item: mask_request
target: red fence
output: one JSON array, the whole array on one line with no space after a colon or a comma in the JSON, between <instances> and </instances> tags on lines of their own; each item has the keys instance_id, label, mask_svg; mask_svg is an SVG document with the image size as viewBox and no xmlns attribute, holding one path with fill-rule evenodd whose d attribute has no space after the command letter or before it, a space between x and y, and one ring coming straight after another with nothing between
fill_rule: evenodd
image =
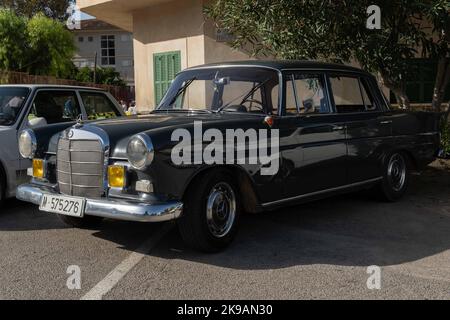
<instances>
[{"instance_id":1,"label":"red fence","mask_svg":"<svg viewBox=\"0 0 450 320\"><path fill-rule=\"evenodd\" d=\"M134 94L129 87L123 87L111 85L99 84L83 82L79 82L74 80L61 79L51 76L41 76L31 75L27 73L18 72L4 71L0 70L0 84L40 84L63 85L77 86L90 87L100 88L109 92L118 100L123 100L128 101L133 99Z\"/></svg>"}]
</instances>

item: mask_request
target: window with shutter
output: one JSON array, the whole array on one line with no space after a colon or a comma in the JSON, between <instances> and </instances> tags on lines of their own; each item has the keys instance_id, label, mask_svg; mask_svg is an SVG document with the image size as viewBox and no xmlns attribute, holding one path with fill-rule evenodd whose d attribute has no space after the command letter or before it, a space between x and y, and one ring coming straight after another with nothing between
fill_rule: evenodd
<instances>
[{"instance_id":1,"label":"window with shutter","mask_svg":"<svg viewBox=\"0 0 450 320\"><path fill-rule=\"evenodd\" d=\"M410 62L411 73L407 81L406 88L406 92L411 103L431 103L432 99L437 71L437 61L432 59L412 59ZM450 86L446 91L444 98L444 102L450 100ZM391 91L391 103L396 103L395 95Z\"/></svg>"},{"instance_id":2,"label":"window with shutter","mask_svg":"<svg viewBox=\"0 0 450 320\"><path fill-rule=\"evenodd\" d=\"M153 58L154 60L154 85L155 99L156 107L160 103L165 93L169 87L176 74L181 70L181 53L178 51L174 52L169 52L154 54Z\"/></svg>"}]
</instances>

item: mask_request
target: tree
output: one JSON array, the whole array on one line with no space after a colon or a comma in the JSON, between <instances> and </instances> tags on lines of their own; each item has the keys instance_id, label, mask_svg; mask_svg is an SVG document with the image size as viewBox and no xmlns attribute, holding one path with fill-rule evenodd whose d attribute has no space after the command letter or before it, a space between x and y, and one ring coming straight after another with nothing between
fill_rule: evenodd
<instances>
[{"instance_id":1,"label":"tree","mask_svg":"<svg viewBox=\"0 0 450 320\"><path fill-rule=\"evenodd\" d=\"M11 10L0 10L0 69L5 70L21 70L26 63L26 58L24 54L24 50L26 45L27 39L26 35L27 25L25 20L16 16Z\"/></svg>"},{"instance_id":2,"label":"tree","mask_svg":"<svg viewBox=\"0 0 450 320\"><path fill-rule=\"evenodd\" d=\"M67 77L70 73L73 65L72 58L76 49L74 44L73 35L67 30L63 24L55 20L47 18L42 14L38 14L29 20L27 26L29 62L26 70L32 74L43 75L53 75L59 77Z\"/></svg>"},{"instance_id":3,"label":"tree","mask_svg":"<svg viewBox=\"0 0 450 320\"><path fill-rule=\"evenodd\" d=\"M113 68L108 67L108 68L97 67L96 72L96 76L95 83L100 84L104 84L120 86L125 86L126 84L124 80L121 77L120 73ZM82 82L94 82L94 69L87 67L79 69L74 78L76 80Z\"/></svg>"},{"instance_id":4,"label":"tree","mask_svg":"<svg viewBox=\"0 0 450 320\"><path fill-rule=\"evenodd\" d=\"M0 0L0 8L8 8L14 11L17 15L26 17L31 18L35 16L36 14L41 13L50 18L55 19L62 21L65 21L68 17L67 8L75 1L63 0Z\"/></svg>"},{"instance_id":5,"label":"tree","mask_svg":"<svg viewBox=\"0 0 450 320\"><path fill-rule=\"evenodd\" d=\"M63 23L57 21L46 17L42 14L38 14L30 19L24 17L18 16L12 11L8 9L0 9L0 69L11 71L16 71L27 72L38 75L50 75L60 77L68 77L71 73L73 69L72 59L75 51L75 46L72 33L66 29Z\"/></svg>"},{"instance_id":6,"label":"tree","mask_svg":"<svg viewBox=\"0 0 450 320\"><path fill-rule=\"evenodd\" d=\"M294 59L317 59L338 62L348 62L355 60L366 70L378 75L381 82L394 93L400 106L408 108L410 104L406 92L406 80L413 71L408 61L420 54L417 49L424 45L427 38L429 51L424 51L425 56L437 51L437 47L441 48L441 56L448 53L449 49L432 39L448 25L438 23L443 15L448 14L448 10L441 10L449 5L449 0L380 0L376 1L360 0L334 1L312 0L217 0L204 10L207 15L213 19L218 27L224 29L235 36L235 40L231 43L235 48L250 48L250 52L255 55L265 55L277 58ZM382 19L382 30L370 30L366 28L367 8L374 3L381 7ZM434 26L431 35L422 18L427 18ZM438 74L448 74L440 64ZM445 81L441 81L441 85L436 87L441 90Z\"/></svg>"},{"instance_id":7,"label":"tree","mask_svg":"<svg viewBox=\"0 0 450 320\"><path fill-rule=\"evenodd\" d=\"M424 15L427 20L432 22L433 30L433 37L425 37L423 40L424 55L428 54L430 56L434 58L438 61L438 69L433 94L433 108L439 112L444 98L446 88L450 83L450 0L441 0L439 1L429 1L424 4Z\"/></svg>"}]
</instances>

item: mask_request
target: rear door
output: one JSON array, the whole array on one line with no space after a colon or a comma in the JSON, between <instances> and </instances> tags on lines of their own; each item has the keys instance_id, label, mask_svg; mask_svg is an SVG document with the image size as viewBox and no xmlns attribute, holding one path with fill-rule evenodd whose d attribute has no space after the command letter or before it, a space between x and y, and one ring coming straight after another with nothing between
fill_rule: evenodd
<instances>
[{"instance_id":1,"label":"rear door","mask_svg":"<svg viewBox=\"0 0 450 320\"><path fill-rule=\"evenodd\" d=\"M285 74L285 113L280 121L280 137L282 172L285 176L284 194L289 198L325 190L344 185L346 181L346 158L347 154L345 124L339 115L333 114L330 102L325 74L320 72L298 71Z\"/></svg>"},{"instance_id":2,"label":"rear door","mask_svg":"<svg viewBox=\"0 0 450 320\"><path fill-rule=\"evenodd\" d=\"M348 184L356 183L380 177L383 152L383 148L390 138L392 130L392 122L391 115L385 110L384 105L379 94L375 88L376 84L372 83L373 80L367 77L356 74L330 74L329 81L331 89L333 101L337 114L344 116L346 120L348 157Z\"/></svg>"}]
</instances>

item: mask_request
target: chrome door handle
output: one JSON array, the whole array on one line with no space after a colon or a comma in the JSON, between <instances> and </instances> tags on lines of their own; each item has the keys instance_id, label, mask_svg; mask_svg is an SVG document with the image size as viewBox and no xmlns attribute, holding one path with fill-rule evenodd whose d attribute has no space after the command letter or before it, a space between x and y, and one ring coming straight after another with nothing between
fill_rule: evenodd
<instances>
[{"instance_id":1,"label":"chrome door handle","mask_svg":"<svg viewBox=\"0 0 450 320\"><path fill-rule=\"evenodd\" d=\"M383 125L392 124L392 120L388 120L386 121L382 121L379 123Z\"/></svg>"},{"instance_id":2,"label":"chrome door handle","mask_svg":"<svg viewBox=\"0 0 450 320\"><path fill-rule=\"evenodd\" d=\"M334 126L333 129L333 131L341 131L346 129L346 127L344 126Z\"/></svg>"}]
</instances>

